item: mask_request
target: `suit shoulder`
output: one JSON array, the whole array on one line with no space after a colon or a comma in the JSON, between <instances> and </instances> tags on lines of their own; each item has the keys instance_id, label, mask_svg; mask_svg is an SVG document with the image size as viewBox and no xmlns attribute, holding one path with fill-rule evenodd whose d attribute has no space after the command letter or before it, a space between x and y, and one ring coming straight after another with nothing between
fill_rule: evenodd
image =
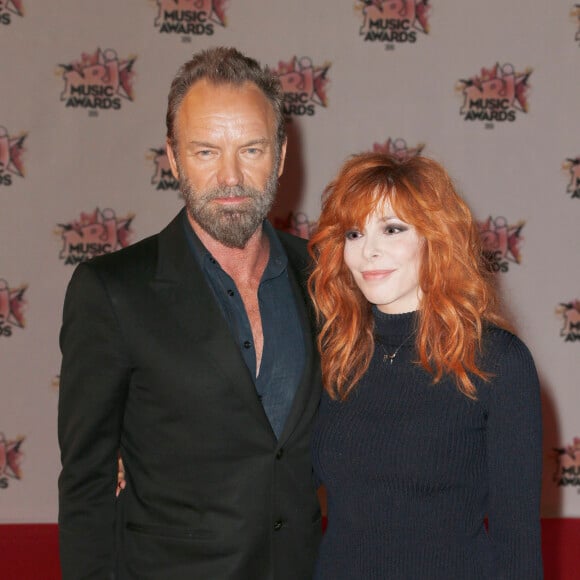
<instances>
[{"instance_id":1,"label":"suit shoulder","mask_svg":"<svg viewBox=\"0 0 580 580\"><path fill-rule=\"evenodd\" d=\"M158 247L158 240L159 234L155 234L126 247L111 253L98 256L81 265L90 269L101 275L116 274L132 275L139 271L148 270L155 267L157 261Z\"/></svg>"},{"instance_id":2,"label":"suit shoulder","mask_svg":"<svg viewBox=\"0 0 580 580\"><path fill-rule=\"evenodd\" d=\"M285 231L276 229L276 232L281 241L286 244L297 249L297 251L302 251L307 256L307 248L308 240L297 236Z\"/></svg>"},{"instance_id":3,"label":"suit shoulder","mask_svg":"<svg viewBox=\"0 0 580 580\"><path fill-rule=\"evenodd\" d=\"M293 264L300 269L307 270L311 268L311 260L309 256L307 247L308 241L302 238L281 230L276 230L276 233Z\"/></svg>"}]
</instances>

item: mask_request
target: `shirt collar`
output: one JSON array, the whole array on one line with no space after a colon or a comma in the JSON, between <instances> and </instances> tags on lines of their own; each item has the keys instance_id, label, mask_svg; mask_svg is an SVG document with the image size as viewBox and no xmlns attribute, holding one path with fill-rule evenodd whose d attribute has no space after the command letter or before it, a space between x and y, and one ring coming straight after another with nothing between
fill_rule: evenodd
<instances>
[{"instance_id":1,"label":"shirt collar","mask_svg":"<svg viewBox=\"0 0 580 580\"><path fill-rule=\"evenodd\" d=\"M270 249L269 259L262 278L262 282L276 277L286 270L288 260L287 256L274 228L268 220L264 220L262 225L264 234L268 237ZM209 268L219 266L218 262L211 254L203 244L193 229L190 223L187 215L187 211L183 211L182 215L183 217L182 221L186 237L188 244L196 259L202 268Z\"/></svg>"}]
</instances>

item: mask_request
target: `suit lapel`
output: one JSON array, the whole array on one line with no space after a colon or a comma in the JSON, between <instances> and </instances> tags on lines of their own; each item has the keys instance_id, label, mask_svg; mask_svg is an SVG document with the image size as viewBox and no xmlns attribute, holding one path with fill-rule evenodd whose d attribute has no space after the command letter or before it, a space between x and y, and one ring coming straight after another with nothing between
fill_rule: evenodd
<instances>
[{"instance_id":1,"label":"suit lapel","mask_svg":"<svg viewBox=\"0 0 580 580\"><path fill-rule=\"evenodd\" d=\"M204 353L206 363L211 365L231 386L234 396L241 398L256 418L257 425L261 425L275 442L275 437L268 419L258 398L252 378L213 294L197 261L189 248L183 229L183 211L159 234L157 267L152 286L166 304L171 304L182 324L177 331L183 334L179 339L189 341L192 348ZM296 302L304 339L305 351L304 371L278 445L284 444L292 435L310 402L318 400L320 392L319 379L319 361L315 341L315 325L306 286L308 264L301 253L297 252L284 238L280 237L288 257L288 274Z\"/></svg>"},{"instance_id":2,"label":"suit lapel","mask_svg":"<svg viewBox=\"0 0 580 580\"><path fill-rule=\"evenodd\" d=\"M189 341L192 349L196 349L204 355L191 358L199 361L202 357L205 364L211 365L217 373L221 374L231 387L234 395L243 399L245 406L256 416L257 424L261 425L274 437L270 424L258 398L252 378L213 294L197 261L189 248L183 229L183 211L159 234L158 243L159 250L156 274L152 284L155 291L177 311L178 319L183 323L177 331L183 333L181 340Z\"/></svg>"},{"instance_id":3,"label":"suit lapel","mask_svg":"<svg viewBox=\"0 0 580 580\"><path fill-rule=\"evenodd\" d=\"M305 351L305 359L304 370L288 417L278 443L280 448L291 436L304 414L309 404L313 401L317 401L320 395L319 366L319 359L315 341L316 334L314 317L307 289L307 276L308 264L302 255L296 253L283 237L280 238L288 257L288 272L296 302L304 339Z\"/></svg>"}]
</instances>

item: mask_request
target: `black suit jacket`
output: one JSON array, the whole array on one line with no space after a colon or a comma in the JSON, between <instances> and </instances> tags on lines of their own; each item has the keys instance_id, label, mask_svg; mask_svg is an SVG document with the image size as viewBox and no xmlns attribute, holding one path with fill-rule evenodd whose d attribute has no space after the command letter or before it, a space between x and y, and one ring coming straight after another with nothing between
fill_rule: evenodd
<instances>
[{"instance_id":1,"label":"black suit jacket","mask_svg":"<svg viewBox=\"0 0 580 580\"><path fill-rule=\"evenodd\" d=\"M217 304L188 246L179 215L159 234L120 251L80 265L73 275L66 296L61 334L62 363L59 408L59 437L63 467L59 482L60 509L59 514L61 561L64 579L99 578L177 580L181 579L310 580L320 535L320 517L311 470L308 439L320 396L319 367L305 285L308 262L304 241L287 234L278 233L289 258L289 269L303 328L307 356L303 376L282 436L276 440L256 393L252 379ZM128 488L115 500L118 449L124 458Z\"/></svg>"}]
</instances>

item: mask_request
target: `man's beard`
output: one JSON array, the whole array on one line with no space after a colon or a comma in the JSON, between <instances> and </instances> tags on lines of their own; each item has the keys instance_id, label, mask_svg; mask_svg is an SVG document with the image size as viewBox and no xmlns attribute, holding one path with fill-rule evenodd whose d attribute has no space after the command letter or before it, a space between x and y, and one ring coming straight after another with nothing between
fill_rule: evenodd
<instances>
[{"instance_id":1,"label":"man's beard","mask_svg":"<svg viewBox=\"0 0 580 580\"><path fill-rule=\"evenodd\" d=\"M271 208L275 198L277 187L278 164L277 162L262 191L242 185L232 186L218 186L208 191L196 191L191 183L184 175L182 168L178 166L180 177L180 190L184 198L188 214L213 238L227 247L238 248L242 249L254 233L258 230ZM217 198L241 197L246 198L244 202L232 207L211 203Z\"/></svg>"}]
</instances>

